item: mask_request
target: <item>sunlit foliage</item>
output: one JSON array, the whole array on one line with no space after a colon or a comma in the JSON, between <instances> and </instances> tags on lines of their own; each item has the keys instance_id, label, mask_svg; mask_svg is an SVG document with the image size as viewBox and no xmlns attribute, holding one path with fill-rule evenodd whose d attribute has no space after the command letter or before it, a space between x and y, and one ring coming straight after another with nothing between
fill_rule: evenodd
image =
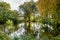
<instances>
[{"instance_id":1,"label":"sunlit foliage","mask_svg":"<svg viewBox=\"0 0 60 40\"><path fill-rule=\"evenodd\" d=\"M24 13L24 17L25 21L24 19L25 24L25 28L27 31L27 33L32 33L31 26L32 28L32 24L30 23L32 23L34 19L34 15L36 12L37 11L36 6L34 1L29 1L31 2L25 2L22 6L21 4L20 8ZM27 24L28 22L28 26Z\"/></svg>"}]
</instances>

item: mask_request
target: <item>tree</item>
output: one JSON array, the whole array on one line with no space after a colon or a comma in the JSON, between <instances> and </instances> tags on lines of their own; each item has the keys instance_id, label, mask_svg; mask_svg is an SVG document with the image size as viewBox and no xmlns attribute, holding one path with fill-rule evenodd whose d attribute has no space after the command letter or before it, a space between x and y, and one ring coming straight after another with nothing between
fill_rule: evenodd
<instances>
[{"instance_id":1,"label":"tree","mask_svg":"<svg viewBox=\"0 0 60 40\"><path fill-rule=\"evenodd\" d=\"M31 27L32 24L30 23L32 23L34 19L33 18L34 16L33 15L37 9L36 10L35 2L33 1L29 1L31 2L25 2L22 6L21 4L20 8L24 13L24 17L25 21L24 19L25 24L25 28L27 31L27 33L32 33L31 29L32 25ZM28 25L27 26L27 24L28 24Z\"/></svg>"},{"instance_id":2,"label":"tree","mask_svg":"<svg viewBox=\"0 0 60 40\"><path fill-rule=\"evenodd\" d=\"M10 5L8 3L4 2L0 2L0 8L6 9L10 9Z\"/></svg>"},{"instance_id":3,"label":"tree","mask_svg":"<svg viewBox=\"0 0 60 40\"><path fill-rule=\"evenodd\" d=\"M56 36L60 34L58 30L58 28L57 28L58 26L57 25L59 25L60 23L59 23L60 21L58 22L58 20L60 20L60 18L59 18L60 16L57 16L60 15L59 13L60 13L59 11L59 6L58 6L60 1L59 0L40 0L37 2L37 7L40 14L42 18L43 21L43 24L49 24L49 25L52 25L52 28L55 29L50 34L48 33L48 35L50 35L52 37L52 36ZM57 34L57 31L59 34ZM48 28L46 28L48 30ZM50 20L49 20L50 19ZM47 32L46 33L47 33ZM52 35L52 36L51 35Z\"/></svg>"},{"instance_id":4,"label":"tree","mask_svg":"<svg viewBox=\"0 0 60 40\"><path fill-rule=\"evenodd\" d=\"M4 24L5 23L7 19L6 19L8 16L8 12L10 8L10 5L5 2L0 2L0 24Z\"/></svg>"},{"instance_id":5,"label":"tree","mask_svg":"<svg viewBox=\"0 0 60 40\"><path fill-rule=\"evenodd\" d=\"M0 2L0 25L4 25L3 27L4 27L4 30L7 25L6 23L8 20L11 20L13 22L13 25L15 25L15 26L18 25L18 11L15 10L10 10L10 5L7 3L6 2ZM17 29L17 27L15 29ZM10 24L8 23L8 24ZM9 28L9 27L8 27ZM5 30L4 31L5 31Z\"/></svg>"}]
</instances>

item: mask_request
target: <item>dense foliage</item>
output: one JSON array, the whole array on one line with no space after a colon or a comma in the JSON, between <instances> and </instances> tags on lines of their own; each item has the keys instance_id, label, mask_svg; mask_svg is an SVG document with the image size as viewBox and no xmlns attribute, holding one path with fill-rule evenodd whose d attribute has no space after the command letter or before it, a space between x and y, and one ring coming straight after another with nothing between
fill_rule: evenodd
<instances>
[{"instance_id":1,"label":"dense foliage","mask_svg":"<svg viewBox=\"0 0 60 40\"><path fill-rule=\"evenodd\" d=\"M24 17L23 15L24 18L25 28L27 32L28 33L32 33L33 32L33 28L32 23L36 22L35 21L34 18L35 20L34 15L35 13L36 15L37 9L35 4L37 4L33 1L29 1L31 2L26 2L22 5L19 6L22 11L24 12ZM28 26L27 24L28 22ZM31 29L32 27L32 31Z\"/></svg>"},{"instance_id":2,"label":"dense foliage","mask_svg":"<svg viewBox=\"0 0 60 40\"><path fill-rule=\"evenodd\" d=\"M11 40L8 35L0 31L0 40Z\"/></svg>"},{"instance_id":3,"label":"dense foliage","mask_svg":"<svg viewBox=\"0 0 60 40\"><path fill-rule=\"evenodd\" d=\"M60 1L58 0L39 0L36 2L35 2L32 0L30 2L26 2L23 4L19 6L19 11L15 10L11 10L10 5L8 3L4 2L0 2L0 40L60 40ZM15 31L17 31L19 28L19 26L18 25L22 23L23 23L25 24L21 26L20 28L23 26L25 27L23 27L25 30L25 34L24 35L20 35L19 37L17 36L12 37L14 38L9 37L12 32L14 35ZM20 18L23 17L23 19ZM20 32L22 30L21 28ZM18 31L17 33L19 33Z\"/></svg>"},{"instance_id":4,"label":"dense foliage","mask_svg":"<svg viewBox=\"0 0 60 40\"><path fill-rule=\"evenodd\" d=\"M0 2L0 25L4 25L2 26L0 26L2 32L3 30L5 33L5 29L8 29L10 32L10 29L14 29L13 28L13 24L14 26L18 24L18 11L14 10L10 10L10 5L8 3L4 2ZM17 27L14 28L16 30ZM9 33L9 32L8 31L8 33Z\"/></svg>"}]
</instances>

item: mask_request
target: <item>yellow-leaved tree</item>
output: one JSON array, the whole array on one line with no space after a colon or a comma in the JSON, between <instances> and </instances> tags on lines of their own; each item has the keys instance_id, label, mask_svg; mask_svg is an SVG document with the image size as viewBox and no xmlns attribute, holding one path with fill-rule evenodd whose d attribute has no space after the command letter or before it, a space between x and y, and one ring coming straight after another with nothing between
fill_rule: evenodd
<instances>
[{"instance_id":1,"label":"yellow-leaved tree","mask_svg":"<svg viewBox=\"0 0 60 40\"><path fill-rule=\"evenodd\" d=\"M44 21L43 25L44 24L47 24L52 26L53 29L50 33L48 30L49 28L46 28L45 31L47 29L47 32L46 31L44 35L48 34L48 36L50 36L52 38L54 36L60 35L59 29L60 31L59 26L60 28L60 11L59 13L60 9L59 11L60 7L59 4L60 6L60 1L58 0L38 0L36 3L36 5L41 16L43 21ZM43 19L44 19L45 20L43 20ZM57 33L58 33L58 34L57 35Z\"/></svg>"}]
</instances>

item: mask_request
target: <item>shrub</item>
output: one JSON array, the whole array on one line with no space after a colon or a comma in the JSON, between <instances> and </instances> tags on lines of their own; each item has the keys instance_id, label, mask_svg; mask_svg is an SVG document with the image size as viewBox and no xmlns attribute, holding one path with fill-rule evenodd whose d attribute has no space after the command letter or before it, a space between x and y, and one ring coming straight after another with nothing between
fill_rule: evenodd
<instances>
[{"instance_id":1,"label":"shrub","mask_svg":"<svg viewBox=\"0 0 60 40\"><path fill-rule=\"evenodd\" d=\"M60 35L59 35L57 36L56 36L54 40L60 40Z\"/></svg>"},{"instance_id":2,"label":"shrub","mask_svg":"<svg viewBox=\"0 0 60 40\"><path fill-rule=\"evenodd\" d=\"M10 40L10 39L7 34L4 33L0 31L0 40Z\"/></svg>"},{"instance_id":3,"label":"shrub","mask_svg":"<svg viewBox=\"0 0 60 40\"><path fill-rule=\"evenodd\" d=\"M32 36L34 35L22 35L19 37L15 36L12 40L34 40L36 39Z\"/></svg>"}]
</instances>

